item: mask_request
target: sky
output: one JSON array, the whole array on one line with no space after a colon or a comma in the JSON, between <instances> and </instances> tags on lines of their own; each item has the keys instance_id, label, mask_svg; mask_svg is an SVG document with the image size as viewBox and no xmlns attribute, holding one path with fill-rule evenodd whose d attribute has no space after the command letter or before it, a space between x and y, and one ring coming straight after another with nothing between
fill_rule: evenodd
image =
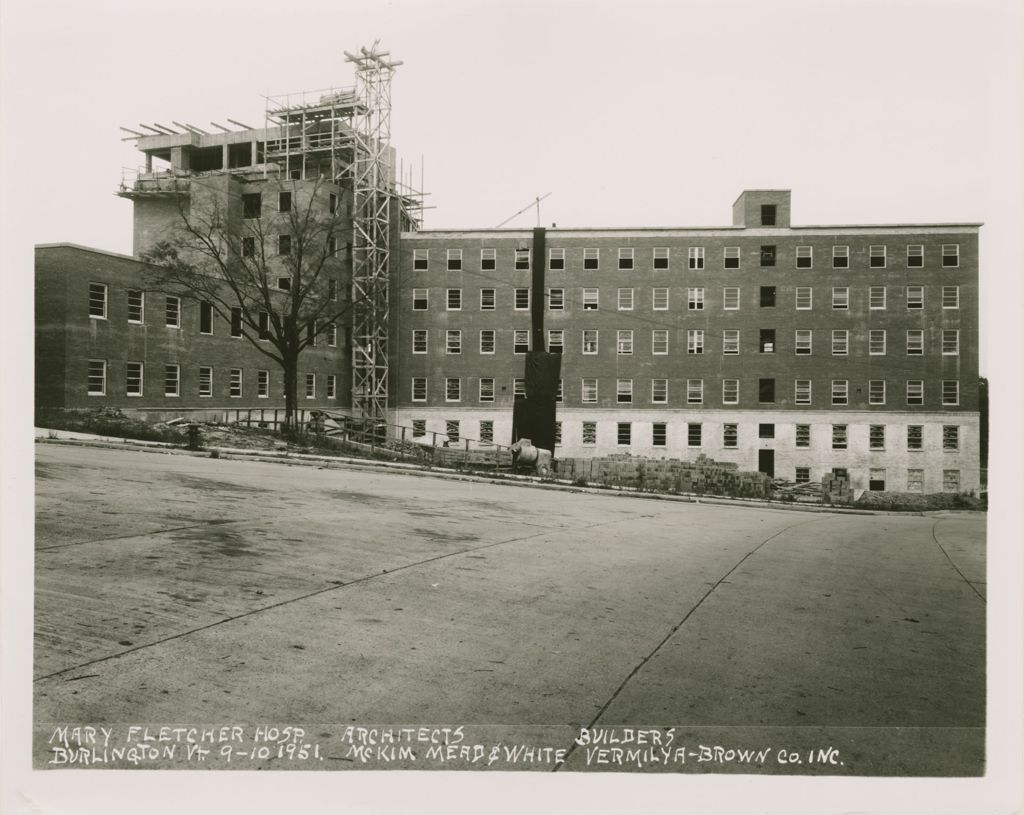
<instances>
[{"instance_id":1,"label":"sky","mask_svg":"<svg viewBox=\"0 0 1024 815\"><path fill-rule=\"evenodd\" d=\"M392 144L429 193L425 228L494 227L542 195L541 222L566 227L711 226L731 223L731 204L744 188L792 189L794 224L985 222L981 234L981 368L994 384L993 422L1002 428L992 466L1019 474L1022 361L1021 208L1022 29L1019 0L650 0L382 1L150 0L0 0L0 251L14 317L3 321L2 402L5 458L31 457L30 441L9 431L31 423L29 400L9 397L31 392L32 244L66 242L131 254L131 203L114 195L123 171L143 162L120 128L175 120L204 126L230 118L261 127L265 96L353 84L344 53L376 41L402 63L393 80ZM531 208L507 226L534 226Z\"/></svg>"}]
</instances>

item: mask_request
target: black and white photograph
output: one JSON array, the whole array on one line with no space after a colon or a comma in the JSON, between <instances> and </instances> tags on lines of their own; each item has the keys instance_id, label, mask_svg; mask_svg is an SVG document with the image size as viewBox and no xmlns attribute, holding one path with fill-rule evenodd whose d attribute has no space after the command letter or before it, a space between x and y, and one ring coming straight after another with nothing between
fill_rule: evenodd
<instances>
[{"instance_id":1,"label":"black and white photograph","mask_svg":"<svg viewBox=\"0 0 1024 815\"><path fill-rule=\"evenodd\" d=\"M1022 318L1024 10L1016 0L515 2L97 2L0 5L4 268L16 308L2 324L3 812L612 812L1019 813L1022 802Z\"/></svg>"}]
</instances>

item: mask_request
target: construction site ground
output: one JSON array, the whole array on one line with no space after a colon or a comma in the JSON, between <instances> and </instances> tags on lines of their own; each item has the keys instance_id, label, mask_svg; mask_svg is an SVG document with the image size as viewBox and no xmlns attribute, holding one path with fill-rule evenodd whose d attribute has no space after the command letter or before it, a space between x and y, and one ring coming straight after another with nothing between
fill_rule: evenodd
<instances>
[{"instance_id":1,"label":"construction site ground","mask_svg":"<svg viewBox=\"0 0 1024 815\"><path fill-rule=\"evenodd\" d=\"M903 515L812 513L522 488L514 483L423 478L393 470L320 467L45 443L37 445L34 728L37 768L83 766L201 769L461 769L877 775L978 775L984 771L985 663L985 514Z\"/></svg>"}]
</instances>

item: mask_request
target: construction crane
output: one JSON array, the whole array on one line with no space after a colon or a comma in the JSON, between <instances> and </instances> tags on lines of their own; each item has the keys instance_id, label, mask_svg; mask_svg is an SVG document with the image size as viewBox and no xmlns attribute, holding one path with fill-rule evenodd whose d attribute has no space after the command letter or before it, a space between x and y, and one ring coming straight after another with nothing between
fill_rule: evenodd
<instances>
[{"instance_id":1,"label":"construction crane","mask_svg":"<svg viewBox=\"0 0 1024 815\"><path fill-rule=\"evenodd\" d=\"M497 225L495 228L500 228L532 207L537 206L537 225L540 226L540 202L550 196L553 193L549 192L541 196L536 197L534 201Z\"/></svg>"}]
</instances>

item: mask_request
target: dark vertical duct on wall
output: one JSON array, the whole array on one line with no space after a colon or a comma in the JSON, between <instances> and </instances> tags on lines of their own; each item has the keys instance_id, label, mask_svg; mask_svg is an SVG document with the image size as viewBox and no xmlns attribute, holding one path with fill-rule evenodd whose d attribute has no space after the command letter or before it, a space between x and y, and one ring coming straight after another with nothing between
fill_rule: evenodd
<instances>
[{"instance_id":1,"label":"dark vertical duct on wall","mask_svg":"<svg viewBox=\"0 0 1024 815\"><path fill-rule=\"evenodd\" d=\"M533 351L546 351L544 328L546 253L546 228L537 226L533 231L532 270L532 283L531 302L532 336L531 347Z\"/></svg>"}]
</instances>

